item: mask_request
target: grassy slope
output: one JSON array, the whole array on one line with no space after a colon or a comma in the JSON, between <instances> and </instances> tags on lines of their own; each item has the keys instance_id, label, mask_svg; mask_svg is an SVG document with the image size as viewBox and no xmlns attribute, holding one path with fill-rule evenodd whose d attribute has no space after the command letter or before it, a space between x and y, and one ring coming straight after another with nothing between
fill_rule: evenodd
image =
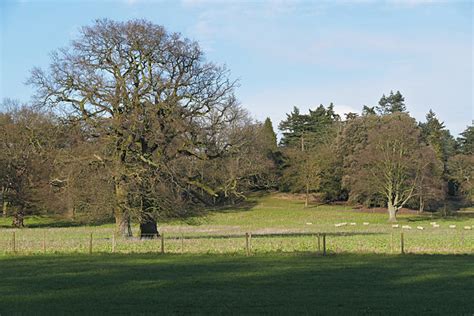
<instances>
[{"instance_id":1,"label":"grassy slope","mask_svg":"<svg viewBox=\"0 0 474 316\"><path fill-rule=\"evenodd\" d=\"M9 257L0 258L0 314L25 313L43 314L60 313L102 313L207 314L227 314L231 313L248 314L262 313L279 314L433 314L456 315L473 313L474 272L472 256L414 256L346 255L322 257L305 254L283 254L261 255L249 257L221 255L155 255L151 254L113 255L102 254L90 256L82 255Z\"/></svg>"},{"instance_id":2,"label":"grassy slope","mask_svg":"<svg viewBox=\"0 0 474 316\"><path fill-rule=\"evenodd\" d=\"M304 201L281 198L277 195L272 194L261 197L250 198L247 204L210 211L204 216L188 219L184 221L174 220L163 223L164 227L183 226L197 227L218 226L225 226L230 229L237 227L247 230L269 228L301 229L306 227L305 223L309 222L322 227L332 227L336 223L345 221L349 222L353 221L359 223L366 222L388 225L387 221L388 215L381 213L370 213L351 210L351 206L337 205L322 205L305 208ZM421 216L406 214L402 214L397 217L401 224L412 223L427 225L431 221L436 220L445 224L474 224L474 215L459 217L440 218L436 215L432 216L427 215ZM25 219L25 223L28 227L35 228L73 227L79 225L69 220L38 216L30 216ZM0 217L0 227L7 228L11 227L11 218ZM112 228L111 223L95 227Z\"/></svg>"},{"instance_id":3,"label":"grassy slope","mask_svg":"<svg viewBox=\"0 0 474 316\"><path fill-rule=\"evenodd\" d=\"M216 236L227 236L231 234L242 236L246 231L255 234L265 234L278 232L289 233L296 232L310 234L306 236L259 238L253 238L252 245L255 252L270 252L315 251L315 239L310 235L320 232L329 233L328 246L331 252L385 253L398 252L400 233L400 229L393 229L387 221L387 215L383 213L369 213L350 210L348 206L324 205L304 208L302 201L286 199L273 195L252 198L245 206L209 211L205 216L184 221L171 221L160 224L160 230L168 237L185 235L184 251L188 253L243 253L244 242L241 237L236 239L215 238ZM59 221L45 217L31 217L26 220L27 229L17 230L17 252L42 252L42 240L45 235L48 252L87 252L89 233L94 232L94 251L111 252L111 236L113 232L113 225L79 226L67 221ZM414 229L406 232L406 247L408 252L423 253L474 253L474 230L464 231L462 227L474 225L474 218L470 215L444 218L403 214L399 216L400 224L410 224ZM155 242L134 242L118 241L117 252L158 252L159 244ZM10 219L0 219L0 247L0 254L7 254L11 249L12 230L8 227ZM181 241L172 239L167 242L167 252L181 252ZM348 226L337 228L333 225L340 222L356 222L357 226ZM430 221L437 221L442 227L435 229L431 227ZM193 238L200 235L215 236L211 238ZM422 232L415 228L420 225L426 228ZM456 224L456 229L449 229L450 224ZM369 222L370 226L363 226L362 222ZM133 231L137 232L136 225Z\"/></svg>"}]
</instances>

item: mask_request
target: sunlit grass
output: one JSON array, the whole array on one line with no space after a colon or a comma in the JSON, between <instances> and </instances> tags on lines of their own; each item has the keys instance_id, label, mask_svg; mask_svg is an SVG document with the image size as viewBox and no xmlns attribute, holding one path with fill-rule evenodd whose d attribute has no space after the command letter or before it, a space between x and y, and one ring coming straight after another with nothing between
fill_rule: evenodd
<instances>
[{"instance_id":1,"label":"sunlit grass","mask_svg":"<svg viewBox=\"0 0 474 316\"><path fill-rule=\"evenodd\" d=\"M401 232L404 231L405 251L410 253L474 253L474 229L466 230L466 226L474 228L474 219L469 213L456 217L442 218L437 216L409 214L399 215L399 228L392 228L392 224L387 222L387 215L383 213L371 213L352 210L349 206L331 205L312 206L305 209L302 201L280 197L278 194L252 198L244 205L213 210L200 217L177 220L160 223L159 228L165 237L165 251L172 253L229 253L242 254L246 252L245 232L251 234L251 253L280 252L314 252L318 250L317 234L327 234L327 252L332 253L400 253ZM112 252L114 225L78 226L73 222L46 217L35 216L26 219L27 229L7 229L10 219L1 218L0 224L0 254L11 254L13 250L12 242L15 231L15 250L19 253L59 253L64 252L89 253L90 233L93 233L93 252ZM115 239L115 252L161 252L161 240ZM404 225L412 226L411 230L400 229ZM339 228L334 225L343 222L348 224ZM133 231L136 236L139 228L134 224ZM439 228L432 227L431 222L438 222ZM416 226L422 226L424 230L418 230ZM453 224L456 228L448 228Z\"/></svg>"}]
</instances>

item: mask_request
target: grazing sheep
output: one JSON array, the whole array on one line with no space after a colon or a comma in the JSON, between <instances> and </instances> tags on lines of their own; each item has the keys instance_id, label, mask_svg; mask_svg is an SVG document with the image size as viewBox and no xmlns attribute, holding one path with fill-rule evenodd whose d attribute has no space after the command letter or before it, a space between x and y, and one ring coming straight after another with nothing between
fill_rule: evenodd
<instances>
[{"instance_id":1,"label":"grazing sheep","mask_svg":"<svg viewBox=\"0 0 474 316\"><path fill-rule=\"evenodd\" d=\"M336 227L346 226L348 224L344 222L345 223L341 223L335 224L335 228Z\"/></svg>"},{"instance_id":2,"label":"grazing sheep","mask_svg":"<svg viewBox=\"0 0 474 316\"><path fill-rule=\"evenodd\" d=\"M349 224L352 226L355 226L357 224L353 222Z\"/></svg>"},{"instance_id":3,"label":"grazing sheep","mask_svg":"<svg viewBox=\"0 0 474 316\"><path fill-rule=\"evenodd\" d=\"M472 229L471 226L465 226L464 229L467 230L471 230Z\"/></svg>"},{"instance_id":4,"label":"grazing sheep","mask_svg":"<svg viewBox=\"0 0 474 316\"><path fill-rule=\"evenodd\" d=\"M424 230L424 227L420 226L417 226L417 229L420 230Z\"/></svg>"},{"instance_id":5,"label":"grazing sheep","mask_svg":"<svg viewBox=\"0 0 474 316\"><path fill-rule=\"evenodd\" d=\"M434 228L438 228L441 226L439 224L435 224L431 226Z\"/></svg>"},{"instance_id":6,"label":"grazing sheep","mask_svg":"<svg viewBox=\"0 0 474 316\"><path fill-rule=\"evenodd\" d=\"M392 224L392 228L397 228L400 226L398 224L394 224L393 226Z\"/></svg>"},{"instance_id":7,"label":"grazing sheep","mask_svg":"<svg viewBox=\"0 0 474 316\"><path fill-rule=\"evenodd\" d=\"M363 222L363 226L364 225L366 226L370 224L367 222Z\"/></svg>"},{"instance_id":8,"label":"grazing sheep","mask_svg":"<svg viewBox=\"0 0 474 316\"><path fill-rule=\"evenodd\" d=\"M405 229L412 229L412 227L408 225L403 225L402 228Z\"/></svg>"},{"instance_id":9,"label":"grazing sheep","mask_svg":"<svg viewBox=\"0 0 474 316\"><path fill-rule=\"evenodd\" d=\"M312 225L312 223L311 222L307 222L306 225Z\"/></svg>"},{"instance_id":10,"label":"grazing sheep","mask_svg":"<svg viewBox=\"0 0 474 316\"><path fill-rule=\"evenodd\" d=\"M449 228L453 229L456 228L456 225L449 225Z\"/></svg>"},{"instance_id":11,"label":"grazing sheep","mask_svg":"<svg viewBox=\"0 0 474 316\"><path fill-rule=\"evenodd\" d=\"M436 225L438 223L434 222L430 222L431 225Z\"/></svg>"}]
</instances>

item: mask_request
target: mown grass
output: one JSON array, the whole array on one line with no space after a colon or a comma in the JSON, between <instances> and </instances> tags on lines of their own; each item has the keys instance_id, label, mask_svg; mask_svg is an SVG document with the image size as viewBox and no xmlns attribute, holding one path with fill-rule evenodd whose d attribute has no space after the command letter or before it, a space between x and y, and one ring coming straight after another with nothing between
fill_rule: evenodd
<instances>
[{"instance_id":1,"label":"mown grass","mask_svg":"<svg viewBox=\"0 0 474 316\"><path fill-rule=\"evenodd\" d=\"M244 233L248 232L253 234L251 243L253 253L279 252L314 252L317 248L316 234L326 233L329 253L400 253L400 238L401 228L392 228L392 224L387 222L387 214L356 211L347 206L333 205L322 205L305 208L302 201L280 197L279 195L269 195L261 197L254 197L245 204L233 207L211 210L201 217L189 218L183 221L175 220L161 223L159 228L166 238L166 251L173 253L226 253L243 254L245 245ZM11 219L0 219L0 250L0 254L10 254L12 250L12 232L15 231L16 249L21 254L43 252L43 238L45 241L47 253L65 252L88 253L89 237L92 231L94 240L93 252L111 252L112 244L113 224L86 226L67 220L61 220L45 217L30 217L25 221L28 228L17 230L7 228ZM473 214L468 214L443 218L433 215L404 214L399 216L399 225L411 225L412 230L405 230L405 247L407 252L418 253L474 253L474 229L464 230L465 225L473 228L474 222ZM148 241L116 239L116 252L160 252L160 243L155 240ZM348 226L334 227L339 222L347 222ZM429 224L435 220L440 228L434 228ZM138 227L134 226L134 234L138 233ZM422 226L425 230L417 230L416 226ZM454 229L448 225L457 225ZM362 225L365 221L370 225ZM349 223L357 224L352 227Z\"/></svg>"},{"instance_id":2,"label":"mown grass","mask_svg":"<svg viewBox=\"0 0 474 316\"><path fill-rule=\"evenodd\" d=\"M405 314L458 315L471 315L474 311L472 296L474 292L474 257L466 255L393 255L342 255L322 257L309 254L264 254L248 257L237 255L194 255L116 254L71 255L15 256L0 258L0 315L19 314L187 314L336 314L345 315L362 314L395 315Z\"/></svg>"}]
</instances>

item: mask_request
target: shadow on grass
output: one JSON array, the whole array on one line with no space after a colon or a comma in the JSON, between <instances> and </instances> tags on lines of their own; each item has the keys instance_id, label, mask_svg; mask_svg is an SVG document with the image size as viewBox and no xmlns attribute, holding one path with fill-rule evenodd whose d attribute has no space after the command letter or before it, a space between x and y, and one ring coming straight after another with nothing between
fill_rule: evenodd
<instances>
[{"instance_id":1,"label":"shadow on grass","mask_svg":"<svg viewBox=\"0 0 474 316\"><path fill-rule=\"evenodd\" d=\"M258 203L257 201L253 199L249 199L232 205L227 205L219 207L210 208L205 212L208 213L230 213L237 212L248 211L255 207Z\"/></svg>"},{"instance_id":2,"label":"shadow on grass","mask_svg":"<svg viewBox=\"0 0 474 316\"><path fill-rule=\"evenodd\" d=\"M188 235L171 237L167 237L167 239L219 239L240 238L245 237L245 233L228 234L222 235L217 234L195 235ZM293 232L291 233L252 233L251 236L253 238L264 238L287 237L316 237L319 233L305 232ZM362 235L384 235L387 233L371 232L331 232L329 233L321 232L320 235L326 234L328 237L331 236L346 237Z\"/></svg>"},{"instance_id":3,"label":"shadow on grass","mask_svg":"<svg viewBox=\"0 0 474 316\"><path fill-rule=\"evenodd\" d=\"M208 218L206 217L215 213L232 213L236 212L249 211L259 203L253 199L249 199L232 205L227 205L205 208L207 209L199 209L193 210L186 214L186 215L179 218L180 220L188 225L196 226L201 225L208 223ZM166 222L170 219L166 219L162 222Z\"/></svg>"},{"instance_id":4,"label":"shadow on grass","mask_svg":"<svg viewBox=\"0 0 474 316\"><path fill-rule=\"evenodd\" d=\"M432 215L427 214L419 215L418 215L411 217L406 217L405 219L409 222L418 222L431 220L434 221L439 220L460 221L466 221L466 219L474 219L474 214L468 213L455 213L451 215L445 216L440 215L439 213L436 213Z\"/></svg>"},{"instance_id":5,"label":"shadow on grass","mask_svg":"<svg viewBox=\"0 0 474 316\"><path fill-rule=\"evenodd\" d=\"M25 313L44 314L60 313L103 314L138 314L142 313L167 314L342 314L472 314L474 307L472 296L474 289L474 277L473 256L430 255L383 256L379 255L340 255L323 257L306 254L285 254L257 255L249 257L222 255L157 255L153 254L113 255L57 255L0 258L0 298L0 314L21 314Z\"/></svg>"},{"instance_id":6,"label":"shadow on grass","mask_svg":"<svg viewBox=\"0 0 474 316\"><path fill-rule=\"evenodd\" d=\"M75 221L62 218L58 218L45 216L36 216L32 217L25 217L25 228L65 228L69 227L90 226L94 227L99 226L106 224L113 223L113 221L108 219L98 220L91 222L79 221L81 220ZM9 224L1 223L0 228L16 228L11 225L12 219L8 217L3 219L3 222L7 222Z\"/></svg>"}]
</instances>

